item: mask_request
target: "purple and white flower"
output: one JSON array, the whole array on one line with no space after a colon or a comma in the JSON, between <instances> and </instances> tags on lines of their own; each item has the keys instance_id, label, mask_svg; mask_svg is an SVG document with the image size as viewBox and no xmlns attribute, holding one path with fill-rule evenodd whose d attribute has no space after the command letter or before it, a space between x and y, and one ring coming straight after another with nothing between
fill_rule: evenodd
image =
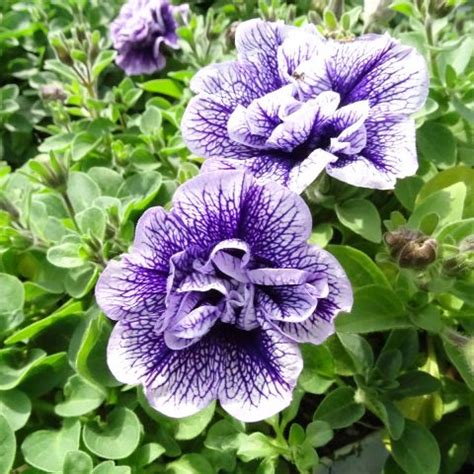
<instances>
[{"instance_id":1,"label":"purple and white flower","mask_svg":"<svg viewBox=\"0 0 474 474\"><path fill-rule=\"evenodd\" d=\"M168 416L181 417L195 413L217 398L226 411L244 421L261 420L278 412L289 404L302 364L297 342L322 343L334 330L334 319L340 311L350 311L352 304L352 290L346 275L334 257L327 252L307 243L312 225L309 209L298 195L275 183L260 184L251 174L240 170L202 174L180 187L175 194L170 212L158 207L149 209L139 220L133 247L118 261L110 262L100 278L96 290L98 304L109 318L117 321L108 346L108 364L115 377L124 384L142 384L151 405Z\"/></svg>"},{"instance_id":2,"label":"purple and white flower","mask_svg":"<svg viewBox=\"0 0 474 474\"><path fill-rule=\"evenodd\" d=\"M351 41L342 42L323 38L311 27L300 28L257 20L251 20L239 25L236 35L237 60L208 66L194 77L190 88L197 94L189 104L182 121L182 130L185 141L193 152L208 159L204 164L203 171L245 168L262 181L276 181L300 193L324 170L335 178L357 186L380 189L393 189L396 179L415 174L417 167L414 121L409 116L423 106L428 92L428 76L424 59L415 49L402 45L387 35L366 35Z\"/></svg>"},{"instance_id":3,"label":"purple and white flower","mask_svg":"<svg viewBox=\"0 0 474 474\"><path fill-rule=\"evenodd\" d=\"M123 69L127 75L150 74L163 69L166 64L166 59L161 50L163 44L174 49L178 49L178 38L176 34L177 23L173 15L187 6L175 7L166 0L129 0L122 7L118 16L110 26L110 33L114 48L118 53L116 60L117 65Z\"/></svg>"}]
</instances>

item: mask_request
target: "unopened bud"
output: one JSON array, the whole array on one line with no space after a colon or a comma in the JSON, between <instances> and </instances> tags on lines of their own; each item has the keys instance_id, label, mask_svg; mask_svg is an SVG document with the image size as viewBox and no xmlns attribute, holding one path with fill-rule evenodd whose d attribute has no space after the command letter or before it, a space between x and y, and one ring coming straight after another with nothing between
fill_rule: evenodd
<instances>
[{"instance_id":1,"label":"unopened bud","mask_svg":"<svg viewBox=\"0 0 474 474\"><path fill-rule=\"evenodd\" d=\"M54 49L59 60L63 63L70 66L74 64L74 62L70 54L66 48L62 45L56 44L58 45L53 45Z\"/></svg>"}]
</instances>

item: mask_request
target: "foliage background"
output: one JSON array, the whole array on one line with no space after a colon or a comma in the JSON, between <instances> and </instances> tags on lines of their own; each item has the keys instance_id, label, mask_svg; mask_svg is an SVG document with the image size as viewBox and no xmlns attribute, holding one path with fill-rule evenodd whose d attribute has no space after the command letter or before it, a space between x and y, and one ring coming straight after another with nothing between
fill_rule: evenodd
<instances>
[{"instance_id":1,"label":"foliage background","mask_svg":"<svg viewBox=\"0 0 474 474\"><path fill-rule=\"evenodd\" d=\"M474 298L473 251L474 217L474 140L473 7L458 0L348 1L345 6L338 0L328 6L321 0L292 2L243 0L195 1L189 25L180 26L181 50L168 58L167 69L151 77L126 78L116 66L106 29L121 7L117 0L4 0L0 7L0 433L0 473L62 472L76 474L172 473L176 474L329 472L346 473L426 474L472 472L474 429ZM328 248L343 264L355 289L354 311L337 319L338 333L321 346L304 346L305 367L291 407L264 422L245 425L231 418L215 405L186 420L170 420L151 409L138 389L119 385L106 368L105 349L111 325L94 304L93 287L106 262L128 248L137 218L150 205L168 206L175 187L198 173L200 158L189 154L180 137L179 122L189 97L188 81L201 66L232 57L235 22L258 16L301 24L309 20L327 32L387 32L422 51L431 68L430 98L416 118L420 168L417 175L400 181L393 193L359 189L324 178L304 194L314 214L313 242ZM438 241L437 259L429 266L404 269L383 244L382 234L405 226L420 230Z\"/></svg>"}]
</instances>

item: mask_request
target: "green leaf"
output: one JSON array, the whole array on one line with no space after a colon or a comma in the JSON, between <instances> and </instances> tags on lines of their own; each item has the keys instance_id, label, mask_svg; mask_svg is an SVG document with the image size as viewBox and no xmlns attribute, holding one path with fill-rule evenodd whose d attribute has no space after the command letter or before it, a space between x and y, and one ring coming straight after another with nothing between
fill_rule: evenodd
<instances>
[{"instance_id":1,"label":"green leaf","mask_svg":"<svg viewBox=\"0 0 474 474\"><path fill-rule=\"evenodd\" d=\"M409 227L419 229L423 219L430 214L434 214L438 216L438 224L437 228L441 228L445 225L461 219L463 215L463 208L467 189L465 183L459 182L430 195L418 202L408 222Z\"/></svg>"},{"instance_id":2,"label":"green leaf","mask_svg":"<svg viewBox=\"0 0 474 474\"><path fill-rule=\"evenodd\" d=\"M413 176L398 181L394 191L395 194L400 203L407 209L411 212L413 210L417 196L424 184L423 179L418 176Z\"/></svg>"},{"instance_id":3,"label":"green leaf","mask_svg":"<svg viewBox=\"0 0 474 474\"><path fill-rule=\"evenodd\" d=\"M455 165L456 161L456 143L453 133L446 127L436 122L428 121L417 131L417 145L420 152L428 161L432 162L438 167L444 169Z\"/></svg>"},{"instance_id":4,"label":"green leaf","mask_svg":"<svg viewBox=\"0 0 474 474\"><path fill-rule=\"evenodd\" d=\"M276 472L276 466L278 459L273 457L274 458L267 458L262 461L259 465L257 469L255 474L275 474Z\"/></svg>"},{"instance_id":5,"label":"green leaf","mask_svg":"<svg viewBox=\"0 0 474 474\"><path fill-rule=\"evenodd\" d=\"M335 206L336 213L339 220L342 224L354 232L360 235L371 242L379 243L382 239L381 226L381 219L378 211L374 204L365 199L351 199Z\"/></svg>"},{"instance_id":6,"label":"green leaf","mask_svg":"<svg viewBox=\"0 0 474 474\"><path fill-rule=\"evenodd\" d=\"M64 283L66 292L73 298L82 298L93 289L94 286L99 275L99 270L97 266L90 262L88 262L81 267L73 268L67 273Z\"/></svg>"},{"instance_id":7,"label":"green leaf","mask_svg":"<svg viewBox=\"0 0 474 474\"><path fill-rule=\"evenodd\" d=\"M306 437L313 447L320 447L325 445L334 437L334 433L329 423L320 420L316 420L308 424L306 428Z\"/></svg>"},{"instance_id":8,"label":"green leaf","mask_svg":"<svg viewBox=\"0 0 474 474\"><path fill-rule=\"evenodd\" d=\"M99 386L115 386L119 385L108 368L106 361L106 349L111 331L111 327L109 322L105 317L96 313L92 315L85 332L82 337L81 342L76 357L76 368L78 373L87 380L92 383Z\"/></svg>"},{"instance_id":9,"label":"green leaf","mask_svg":"<svg viewBox=\"0 0 474 474\"><path fill-rule=\"evenodd\" d=\"M334 429L348 427L361 418L365 412L364 406L356 402L354 398L355 394L354 389L347 387L339 387L328 394L319 405L314 414L314 421L325 421Z\"/></svg>"},{"instance_id":10,"label":"green leaf","mask_svg":"<svg viewBox=\"0 0 474 474\"><path fill-rule=\"evenodd\" d=\"M167 471L176 474L197 474L212 473L213 471L212 465L209 462L205 457L199 454L193 453L184 455L176 461L173 462L167 465Z\"/></svg>"},{"instance_id":11,"label":"green leaf","mask_svg":"<svg viewBox=\"0 0 474 474\"><path fill-rule=\"evenodd\" d=\"M430 304L418 310L413 311L410 315L410 318L413 323L420 328L433 333L438 333L443 329L443 324L441 318L441 313L440 309L436 306Z\"/></svg>"},{"instance_id":12,"label":"green leaf","mask_svg":"<svg viewBox=\"0 0 474 474\"><path fill-rule=\"evenodd\" d=\"M5 349L0 351L0 390L9 390L17 386L25 377L30 370L39 362L46 357L46 353L40 349L32 349L26 354L22 351L15 349Z\"/></svg>"},{"instance_id":13,"label":"green leaf","mask_svg":"<svg viewBox=\"0 0 474 474\"><path fill-rule=\"evenodd\" d=\"M212 419L215 411L215 403L212 403L194 415L184 418L179 419L177 423L177 428L175 434L175 438L178 440L189 440L194 438L201 434Z\"/></svg>"},{"instance_id":14,"label":"green leaf","mask_svg":"<svg viewBox=\"0 0 474 474\"><path fill-rule=\"evenodd\" d=\"M60 308L52 314L17 331L4 341L6 345L14 344L21 341L30 339L46 330L55 324L73 316L77 317L82 311L82 304L83 303L71 300L66 303Z\"/></svg>"},{"instance_id":15,"label":"green leaf","mask_svg":"<svg viewBox=\"0 0 474 474\"><path fill-rule=\"evenodd\" d=\"M403 362L402 353L398 350L391 350L389 351L385 351L380 354L375 365L373 375L380 379L388 381L392 381L398 377Z\"/></svg>"},{"instance_id":16,"label":"green leaf","mask_svg":"<svg viewBox=\"0 0 474 474\"><path fill-rule=\"evenodd\" d=\"M405 420L399 409L389 400L382 400L378 399L374 396L366 396L364 400L368 409L372 412L383 422L389 433L390 437L394 440L399 439L405 427Z\"/></svg>"},{"instance_id":17,"label":"green leaf","mask_svg":"<svg viewBox=\"0 0 474 474\"><path fill-rule=\"evenodd\" d=\"M154 79L141 84L140 85L144 90L169 96L177 99L181 98L183 91L183 87L179 82L169 79Z\"/></svg>"},{"instance_id":18,"label":"green leaf","mask_svg":"<svg viewBox=\"0 0 474 474\"><path fill-rule=\"evenodd\" d=\"M242 427L237 424L237 422L232 422L229 420L224 419L218 421L209 428L204 444L209 449L221 451L228 451L237 450L239 443L239 435L243 432Z\"/></svg>"},{"instance_id":19,"label":"green leaf","mask_svg":"<svg viewBox=\"0 0 474 474\"><path fill-rule=\"evenodd\" d=\"M127 466L115 466L115 463L112 461L104 461L95 467L92 472L94 474L131 474L131 469Z\"/></svg>"},{"instance_id":20,"label":"green leaf","mask_svg":"<svg viewBox=\"0 0 474 474\"><path fill-rule=\"evenodd\" d=\"M92 78L94 79L100 76L100 75L105 68L113 62L116 56L117 52L109 49L101 51L96 59L92 68Z\"/></svg>"},{"instance_id":21,"label":"green leaf","mask_svg":"<svg viewBox=\"0 0 474 474\"><path fill-rule=\"evenodd\" d=\"M77 417L86 414L99 407L105 398L103 393L76 374L70 377L64 388L65 400L55 406L55 413L63 417Z\"/></svg>"},{"instance_id":22,"label":"green leaf","mask_svg":"<svg viewBox=\"0 0 474 474\"><path fill-rule=\"evenodd\" d=\"M148 135L157 135L161 129L162 121L162 116L161 112L159 108L153 106L149 106L142 115L140 119L140 130L143 134Z\"/></svg>"},{"instance_id":23,"label":"green leaf","mask_svg":"<svg viewBox=\"0 0 474 474\"><path fill-rule=\"evenodd\" d=\"M48 153L51 151L61 151L71 146L71 143L74 137L74 133L62 133L64 134L53 135L47 138L39 145L38 150L42 153Z\"/></svg>"},{"instance_id":24,"label":"green leaf","mask_svg":"<svg viewBox=\"0 0 474 474\"><path fill-rule=\"evenodd\" d=\"M290 428L288 439L289 445L292 446L296 446L303 443L305 440L306 436L305 431L302 426L296 423L293 423Z\"/></svg>"},{"instance_id":25,"label":"green leaf","mask_svg":"<svg viewBox=\"0 0 474 474\"><path fill-rule=\"evenodd\" d=\"M456 368L467 385L471 391L474 391L474 374L472 371L472 364L467 363L466 357L460 349L456 346L445 340L444 343L444 347L449 359Z\"/></svg>"},{"instance_id":26,"label":"green leaf","mask_svg":"<svg viewBox=\"0 0 474 474\"><path fill-rule=\"evenodd\" d=\"M304 473L313 467L318 466L319 458L316 452L308 440L298 445L293 448L293 459L295 464L299 471Z\"/></svg>"},{"instance_id":27,"label":"green leaf","mask_svg":"<svg viewBox=\"0 0 474 474\"><path fill-rule=\"evenodd\" d=\"M77 451L79 448L81 425L79 420L65 420L63 427L59 431L45 430L37 431L28 435L22 444L21 449L26 462L36 468L49 472L61 471L63 466L66 455L69 451Z\"/></svg>"},{"instance_id":28,"label":"green leaf","mask_svg":"<svg viewBox=\"0 0 474 474\"><path fill-rule=\"evenodd\" d=\"M474 190L474 169L466 166L457 166L443 171L433 176L422 188L417 197L417 205L423 201L429 196L437 192L447 188L457 183L464 183L467 188L466 198L464 202L464 207L463 218L474 217L474 200L470 199Z\"/></svg>"},{"instance_id":29,"label":"green leaf","mask_svg":"<svg viewBox=\"0 0 474 474\"><path fill-rule=\"evenodd\" d=\"M152 443L147 443L141 446L134 452L130 458L131 464L138 467L142 467L150 464L160 457L166 451L164 447L157 443L151 442Z\"/></svg>"},{"instance_id":30,"label":"green leaf","mask_svg":"<svg viewBox=\"0 0 474 474\"><path fill-rule=\"evenodd\" d=\"M61 268L75 268L80 267L84 264L86 260L83 255L81 243L67 242L49 248L47 252L47 258L50 263Z\"/></svg>"},{"instance_id":31,"label":"green leaf","mask_svg":"<svg viewBox=\"0 0 474 474\"><path fill-rule=\"evenodd\" d=\"M428 373L420 370L412 370L401 375L398 379L399 386L391 391L391 398L396 399L400 399L425 395L439 390L441 386L439 380Z\"/></svg>"},{"instance_id":32,"label":"green leaf","mask_svg":"<svg viewBox=\"0 0 474 474\"><path fill-rule=\"evenodd\" d=\"M405 428L400 439L391 442L393 457L402 469L408 474L438 474L440 466L440 454L439 447L433 435L422 425L410 420L405 420Z\"/></svg>"},{"instance_id":33,"label":"green leaf","mask_svg":"<svg viewBox=\"0 0 474 474\"><path fill-rule=\"evenodd\" d=\"M141 424L137 416L130 410L126 408L120 407L114 409L107 417L104 423L99 420L90 421L84 426L83 435L83 440L86 447L93 453L100 457L108 459L122 459L131 455L138 446L140 439L142 428Z\"/></svg>"},{"instance_id":34,"label":"green leaf","mask_svg":"<svg viewBox=\"0 0 474 474\"><path fill-rule=\"evenodd\" d=\"M335 256L346 272L354 288L375 284L390 287L390 284L382 271L371 258L361 251L352 247L340 245L330 245L326 248L331 254Z\"/></svg>"},{"instance_id":35,"label":"green leaf","mask_svg":"<svg viewBox=\"0 0 474 474\"><path fill-rule=\"evenodd\" d=\"M303 389L307 392L315 394L319 394L323 393L332 385L335 369L333 359L328 349L322 345L316 346L312 344L302 344L301 348L304 361L304 367L298 382Z\"/></svg>"},{"instance_id":36,"label":"green leaf","mask_svg":"<svg viewBox=\"0 0 474 474\"><path fill-rule=\"evenodd\" d=\"M394 291L386 287L379 285L370 285L354 290L354 304L351 313L339 316L336 320L336 327L337 331L347 333L366 333L378 331L382 331L397 328L410 327L411 324L403 304Z\"/></svg>"},{"instance_id":37,"label":"green leaf","mask_svg":"<svg viewBox=\"0 0 474 474\"><path fill-rule=\"evenodd\" d=\"M12 467L15 459L16 449L16 440L15 435L11 427L3 415L0 412L0 474L9 474Z\"/></svg>"},{"instance_id":38,"label":"green leaf","mask_svg":"<svg viewBox=\"0 0 474 474\"><path fill-rule=\"evenodd\" d=\"M240 443L238 447L237 454L240 459L245 462L248 462L256 459L269 457L278 455L281 451L274 443L273 439L259 432L255 432L248 435L242 433L239 437Z\"/></svg>"},{"instance_id":39,"label":"green leaf","mask_svg":"<svg viewBox=\"0 0 474 474\"><path fill-rule=\"evenodd\" d=\"M440 472L450 474L461 473L463 464L467 461L471 450L470 448L472 436L474 433L470 415L466 409L462 409L443 417L443 419L434 426L432 431L438 441L441 454L441 468Z\"/></svg>"},{"instance_id":40,"label":"green leaf","mask_svg":"<svg viewBox=\"0 0 474 474\"><path fill-rule=\"evenodd\" d=\"M338 334L337 336L339 340L351 359L355 368L356 373L363 374L367 373L372 368L374 361L374 357L372 349L369 343L362 337L355 334Z\"/></svg>"},{"instance_id":41,"label":"green leaf","mask_svg":"<svg viewBox=\"0 0 474 474\"><path fill-rule=\"evenodd\" d=\"M30 397L34 398L42 396L64 382L71 370L67 358L66 352L58 352L47 356L37 361L28 372L25 376L20 385L21 389L27 393Z\"/></svg>"},{"instance_id":42,"label":"green leaf","mask_svg":"<svg viewBox=\"0 0 474 474\"><path fill-rule=\"evenodd\" d=\"M86 209L92 206L94 200L101 195L99 186L86 174L81 172L72 172L69 176L67 184L67 195L75 212L77 213Z\"/></svg>"},{"instance_id":43,"label":"green leaf","mask_svg":"<svg viewBox=\"0 0 474 474\"><path fill-rule=\"evenodd\" d=\"M88 174L100 188L101 192L104 196L116 196L118 190L123 183L123 179L121 175L117 172L111 169L103 167L93 167L88 170Z\"/></svg>"},{"instance_id":44,"label":"green leaf","mask_svg":"<svg viewBox=\"0 0 474 474\"><path fill-rule=\"evenodd\" d=\"M15 276L5 273L0 273L0 334L13 328L22 322L23 314L23 308L25 296L24 288L22 282Z\"/></svg>"},{"instance_id":45,"label":"green leaf","mask_svg":"<svg viewBox=\"0 0 474 474\"><path fill-rule=\"evenodd\" d=\"M82 132L75 136L72 143L72 147L71 154L73 161L79 161L85 157L97 147L101 140L101 137L98 137L88 132Z\"/></svg>"},{"instance_id":46,"label":"green leaf","mask_svg":"<svg viewBox=\"0 0 474 474\"><path fill-rule=\"evenodd\" d=\"M91 457L87 453L80 451L69 451L66 455L64 461L62 472L64 474L91 474L93 469L93 463Z\"/></svg>"},{"instance_id":47,"label":"green leaf","mask_svg":"<svg viewBox=\"0 0 474 474\"><path fill-rule=\"evenodd\" d=\"M333 236L333 230L332 226L326 223L322 223L314 227L309 240L309 244L314 244L319 246L322 248L326 247L328 243L329 243Z\"/></svg>"},{"instance_id":48,"label":"green leaf","mask_svg":"<svg viewBox=\"0 0 474 474\"><path fill-rule=\"evenodd\" d=\"M91 207L82 211L76 215L76 219L79 227L82 233L86 235L91 235L102 241L103 241L105 237L106 225L106 216L105 212L101 209L97 207Z\"/></svg>"},{"instance_id":49,"label":"green leaf","mask_svg":"<svg viewBox=\"0 0 474 474\"><path fill-rule=\"evenodd\" d=\"M14 432L22 428L28 420L31 412L31 404L30 400L26 394L19 390L15 389L7 391L0 391L0 415L4 417Z\"/></svg>"}]
</instances>

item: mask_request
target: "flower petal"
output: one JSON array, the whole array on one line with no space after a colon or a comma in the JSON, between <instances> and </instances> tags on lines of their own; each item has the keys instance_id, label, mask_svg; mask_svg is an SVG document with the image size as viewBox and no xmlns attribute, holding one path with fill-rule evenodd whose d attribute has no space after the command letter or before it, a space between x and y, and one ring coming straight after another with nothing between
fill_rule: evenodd
<instances>
[{"instance_id":1,"label":"flower petal","mask_svg":"<svg viewBox=\"0 0 474 474\"><path fill-rule=\"evenodd\" d=\"M112 373L120 382L128 384L142 384L150 404L166 415L179 418L189 416L204 408L216 398L219 379L219 374L214 370L212 349L207 345L203 353L204 357L200 357L201 346L199 342L186 349L176 351L169 348L164 340L164 336L157 334L154 330L154 319L147 317L137 317L131 320L121 321L115 326L109 341L107 357L108 364Z\"/></svg>"},{"instance_id":2,"label":"flower petal","mask_svg":"<svg viewBox=\"0 0 474 474\"><path fill-rule=\"evenodd\" d=\"M336 161L337 157L321 149L316 149L305 159L294 165L289 174L287 184L288 188L297 193L301 193L318 177L328 164Z\"/></svg>"},{"instance_id":3,"label":"flower petal","mask_svg":"<svg viewBox=\"0 0 474 474\"><path fill-rule=\"evenodd\" d=\"M288 32L286 38L278 49L277 54L277 58L280 75L283 82L293 82L295 79L293 74L300 64L312 58L318 49L323 45L320 37L315 31L303 30L302 28Z\"/></svg>"},{"instance_id":4,"label":"flower petal","mask_svg":"<svg viewBox=\"0 0 474 474\"><path fill-rule=\"evenodd\" d=\"M266 82L272 85L272 91L282 86L281 80L279 76L277 53L279 47L290 32L297 28L286 25L281 22L269 22L258 19L253 19L242 23L237 27L235 41L238 57L240 61L254 64L260 68L265 77Z\"/></svg>"},{"instance_id":5,"label":"flower petal","mask_svg":"<svg viewBox=\"0 0 474 474\"><path fill-rule=\"evenodd\" d=\"M238 238L238 231L242 209L242 203L252 182L251 176L239 171L202 174L183 184L175 193L173 199L173 211L179 216L185 227L190 239L199 247L211 249L223 240Z\"/></svg>"},{"instance_id":6,"label":"flower petal","mask_svg":"<svg viewBox=\"0 0 474 474\"><path fill-rule=\"evenodd\" d=\"M312 134L313 130L317 129L329 116L335 112L339 103L339 94L331 91L321 93L316 99L310 100L302 104L300 108L283 119L283 122L274 129L266 144L270 147L288 152L292 152L297 147L304 144Z\"/></svg>"},{"instance_id":7,"label":"flower petal","mask_svg":"<svg viewBox=\"0 0 474 474\"><path fill-rule=\"evenodd\" d=\"M335 154L339 152L350 155L358 153L366 146L367 140L367 132L364 123L369 113L369 106L368 101L361 101L343 107L336 111L333 116L329 119L328 124L332 131L339 134L335 138L331 138L331 140L328 152Z\"/></svg>"},{"instance_id":8,"label":"flower petal","mask_svg":"<svg viewBox=\"0 0 474 474\"><path fill-rule=\"evenodd\" d=\"M311 232L312 220L309 209L301 197L276 183L270 182L263 185L258 185L256 183L250 187L245 196L245 200L242 204L242 210L239 230L240 236L250 247L253 255L272 263L270 266L284 267L280 263L294 248L307 241Z\"/></svg>"},{"instance_id":9,"label":"flower petal","mask_svg":"<svg viewBox=\"0 0 474 474\"><path fill-rule=\"evenodd\" d=\"M308 271L312 271L316 281L325 278L329 286L329 294L324 298L318 299L316 310L311 316L302 322L297 323L285 322L273 322L284 335L297 342L306 342L320 344L335 331L334 320L341 311L347 312L351 310L353 302L352 288L347 276L339 263L331 254L314 246L307 246L306 249L302 248L300 252L293 255L293 264ZM265 320L272 322L269 318Z\"/></svg>"},{"instance_id":10,"label":"flower petal","mask_svg":"<svg viewBox=\"0 0 474 474\"><path fill-rule=\"evenodd\" d=\"M428 91L428 74L425 60L414 48L402 45L388 35L366 35L349 42L328 41L325 50L297 68L296 73L305 77L301 84L301 93L307 98L314 97L323 90L334 90L341 95L343 105L367 99L371 107L378 106L385 112L409 114L418 111L425 102Z\"/></svg>"},{"instance_id":11,"label":"flower petal","mask_svg":"<svg viewBox=\"0 0 474 474\"><path fill-rule=\"evenodd\" d=\"M296 385L297 379L302 369L302 358L297 345L291 342L269 326L252 331L242 331L232 337L224 337L221 345L226 347L222 352L225 370L225 375L219 388L219 399L223 408L230 414L241 421L248 422L260 421L273 415L284 409L291 403L293 390Z\"/></svg>"},{"instance_id":12,"label":"flower petal","mask_svg":"<svg viewBox=\"0 0 474 474\"><path fill-rule=\"evenodd\" d=\"M418 167L416 151L415 125L412 119L405 119L382 115L376 116L370 116L365 123L367 134L367 145L359 154L340 157L337 161L328 165L326 171L330 176L355 186L377 189L394 189L397 178L401 178L415 174Z\"/></svg>"},{"instance_id":13,"label":"flower petal","mask_svg":"<svg viewBox=\"0 0 474 474\"><path fill-rule=\"evenodd\" d=\"M108 361L111 371L120 382L132 384L140 383L144 385L147 398L153 407L168 416L179 418L192 415L208 405L212 400L219 398L224 409L237 418L246 422L262 420L276 413L289 405L298 376L302 368L302 360L298 347L272 328L264 328L251 331L241 331L225 324L216 325L202 340L182 350L172 350L167 347L162 337L153 332L153 321L146 318L137 318L132 321L120 321L114 329L108 346Z\"/></svg>"},{"instance_id":14,"label":"flower petal","mask_svg":"<svg viewBox=\"0 0 474 474\"><path fill-rule=\"evenodd\" d=\"M302 322L312 315L316 308L318 303L317 292L310 284L300 284L302 285L284 286L260 287L256 292L256 297L255 301L257 318L260 320L266 320L283 321L289 323L293 323Z\"/></svg>"},{"instance_id":15,"label":"flower petal","mask_svg":"<svg viewBox=\"0 0 474 474\"><path fill-rule=\"evenodd\" d=\"M108 317L114 320L133 317L135 315L152 315L156 318L160 319L165 309L166 283L166 274L141 266L141 262L137 263L134 255L124 255L120 261L110 261L98 280L95 291L96 300L99 306Z\"/></svg>"}]
</instances>

